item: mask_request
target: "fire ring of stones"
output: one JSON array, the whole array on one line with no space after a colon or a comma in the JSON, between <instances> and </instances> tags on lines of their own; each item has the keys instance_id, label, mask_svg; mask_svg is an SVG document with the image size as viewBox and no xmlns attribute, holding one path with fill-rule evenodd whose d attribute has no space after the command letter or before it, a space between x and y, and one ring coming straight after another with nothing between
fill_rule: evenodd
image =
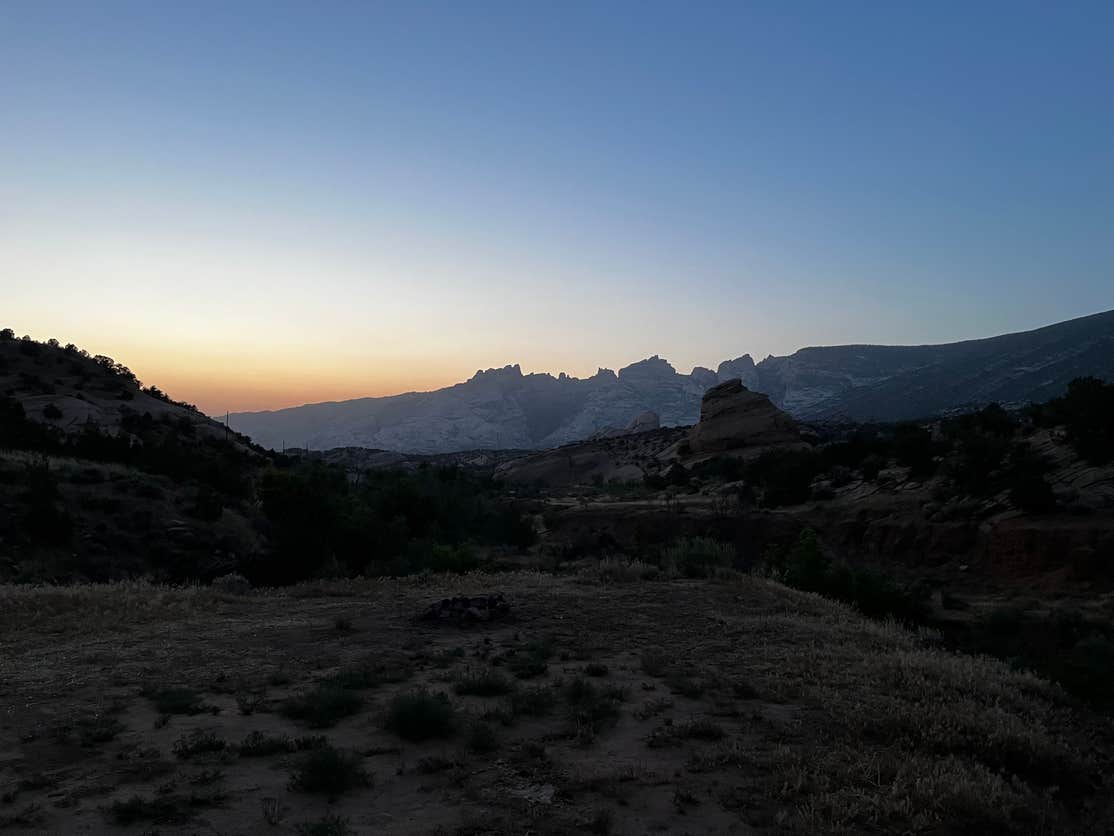
<instances>
[{"instance_id":1,"label":"fire ring of stones","mask_svg":"<svg viewBox=\"0 0 1114 836\"><path fill-rule=\"evenodd\" d=\"M510 615L510 607L502 594L498 593L492 595L470 596L458 596L444 599L429 606L419 618L423 621L437 623L451 623L461 625L507 619Z\"/></svg>"}]
</instances>

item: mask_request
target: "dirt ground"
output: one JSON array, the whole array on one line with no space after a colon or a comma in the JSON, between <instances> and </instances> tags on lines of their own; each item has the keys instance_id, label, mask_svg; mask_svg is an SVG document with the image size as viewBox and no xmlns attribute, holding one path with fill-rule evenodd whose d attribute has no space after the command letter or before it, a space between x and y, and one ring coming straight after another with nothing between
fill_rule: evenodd
<instances>
[{"instance_id":1,"label":"dirt ground","mask_svg":"<svg viewBox=\"0 0 1114 836\"><path fill-rule=\"evenodd\" d=\"M927 636L863 619L847 608L755 578L598 584L580 578L521 573L428 579L328 582L242 595L135 584L63 588L0 587L0 831L16 833L529 833L1108 832L1114 824L1109 778L1114 740L1110 722L1092 714L1047 683L994 661L946 654ZM444 596L500 592L507 597L510 618L479 624L425 623L414 618ZM406 696L417 694L422 709L409 725L396 723ZM321 752L335 753L345 767L320 766Z\"/></svg>"}]
</instances>

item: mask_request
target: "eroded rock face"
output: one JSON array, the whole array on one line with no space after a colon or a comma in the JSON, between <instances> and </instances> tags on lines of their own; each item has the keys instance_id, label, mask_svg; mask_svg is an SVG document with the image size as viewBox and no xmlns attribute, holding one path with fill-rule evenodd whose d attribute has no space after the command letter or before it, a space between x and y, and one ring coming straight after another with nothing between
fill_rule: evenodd
<instances>
[{"instance_id":1,"label":"eroded rock face","mask_svg":"<svg viewBox=\"0 0 1114 836\"><path fill-rule=\"evenodd\" d=\"M661 425L659 416L650 409L637 415L623 428L606 427L592 434L588 440L594 440L608 438L615 438L659 429Z\"/></svg>"},{"instance_id":2,"label":"eroded rock face","mask_svg":"<svg viewBox=\"0 0 1114 836\"><path fill-rule=\"evenodd\" d=\"M763 448L788 446L805 446L795 421L771 402L768 396L748 390L739 379L732 379L709 389L703 397L699 422L690 430L689 447L693 454L700 455L752 448Z\"/></svg>"}]
</instances>

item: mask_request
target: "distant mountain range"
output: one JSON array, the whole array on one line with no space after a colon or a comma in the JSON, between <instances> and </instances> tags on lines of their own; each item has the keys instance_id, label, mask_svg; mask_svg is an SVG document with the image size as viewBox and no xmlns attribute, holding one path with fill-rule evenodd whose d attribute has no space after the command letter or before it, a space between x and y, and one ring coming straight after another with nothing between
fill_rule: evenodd
<instances>
[{"instance_id":1,"label":"distant mountain range","mask_svg":"<svg viewBox=\"0 0 1114 836\"><path fill-rule=\"evenodd\" d=\"M924 418L997 402L1010 406L1043 401L1061 394L1072 377L1088 375L1114 381L1114 310L1025 332L948 344L921 346L854 345L804 348L786 357L769 357L756 364L748 354L719 364L716 370L696 366L689 375L678 373L667 361L655 356L615 371L603 369L586 379L540 373L524 375L517 364L478 372L466 382L435 391L307 405L283 410L232 414L231 426L266 447L305 446L315 449L358 447L427 454L480 449L544 449L626 426L644 412L656 413L663 427L696 423L703 393L711 386L736 377L751 389L767 394L778 407L803 420L889 421Z\"/></svg>"}]
</instances>

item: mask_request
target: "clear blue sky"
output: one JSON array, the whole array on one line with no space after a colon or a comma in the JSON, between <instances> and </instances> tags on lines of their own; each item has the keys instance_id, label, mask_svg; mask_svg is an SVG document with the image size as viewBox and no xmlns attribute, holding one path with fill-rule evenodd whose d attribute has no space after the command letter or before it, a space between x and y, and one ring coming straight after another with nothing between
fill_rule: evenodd
<instances>
[{"instance_id":1,"label":"clear blue sky","mask_svg":"<svg viewBox=\"0 0 1114 836\"><path fill-rule=\"evenodd\" d=\"M470 3L4 2L0 14L0 325L113 353L151 381L214 412L438 386L494 364L585 374L659 352L683 370L741 354L787 353L809 343L942 341L1019 330L1114 307L1114 3Z\"/></svg>"}]
</instances>

